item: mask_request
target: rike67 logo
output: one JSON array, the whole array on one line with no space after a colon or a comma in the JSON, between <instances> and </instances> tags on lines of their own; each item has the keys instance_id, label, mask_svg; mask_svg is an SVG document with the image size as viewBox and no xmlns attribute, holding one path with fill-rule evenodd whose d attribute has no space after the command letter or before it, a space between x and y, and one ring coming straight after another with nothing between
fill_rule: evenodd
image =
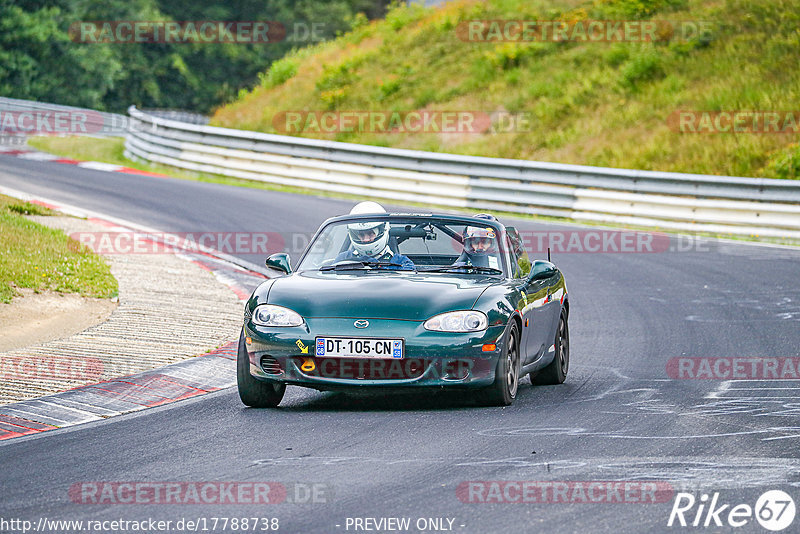
<instances>
[{"instance_id":1,"label":"rike67 logo","mask_svg":"<svg viewBox=\"0 0 800 534\"><path fill-rule=\"evenodd\" d=\"M780 490L770 490L762 494L756 501L754 507L747 503L733 504L720 502L719 493L715 492L711 498L706 494L701 495L699 499L690 493L681 492L676 495L667 525L672 526L709 528L730 527L742 527L752 523L754 518L760 526L770 531L781 531L792 525L795 517L796 509L795 504L791 496Z\"/></svg>"}]
</instances>

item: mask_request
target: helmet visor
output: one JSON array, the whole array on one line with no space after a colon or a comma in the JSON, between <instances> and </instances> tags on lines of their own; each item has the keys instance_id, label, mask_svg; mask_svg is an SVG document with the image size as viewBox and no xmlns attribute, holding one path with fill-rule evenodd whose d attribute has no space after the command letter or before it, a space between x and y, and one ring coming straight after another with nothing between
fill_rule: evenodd
<instances>
[{"instance_id":1,"label":"helmet visor","mask_svg":"<svg viewBox=\"0 0 800 534\"><path fill-rule=\"evenodd\" d=\"M385 223L381 223L373 227L364 229L358 229L350 228L349 231L350 238L353 243L366 245L374 242L382 237L385 231Z\"/></svg>"},{"instance_id":2,"label":"helmet visor","mask_svg":"<svg viewBox=\"0 0 800 534\"><path fill-rule=\"evenodd\" d=\"M473 250L479 250L486 251L493 247L494 243L494 239L486 237L478 237L476 238L469 238L468 243L469 247Z\"/></svg>"},{"instance_id":3,"label":"helmet visor","mask_svg":"<svg viewBox=\"0 0 800 534\"><path fill-rule=\"evenodd\" d=\"M464 248L469 252L495 252L497 240L496 239L494 230L491 228L486 228L468 227L465 231Z\"/></svg>"}]
</instances>

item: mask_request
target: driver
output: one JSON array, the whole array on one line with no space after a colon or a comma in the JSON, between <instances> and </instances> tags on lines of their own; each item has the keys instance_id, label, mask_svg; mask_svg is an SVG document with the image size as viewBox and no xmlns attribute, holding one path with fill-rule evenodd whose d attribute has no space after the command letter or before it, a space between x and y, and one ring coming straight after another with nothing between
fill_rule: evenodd
<instances>
[{"instance_id":1,"label":"driver","mask_svg":"<svg viewBox=\"0 0 800 534\"><path fill-rule=\"evenodd\" d=\"M352 246L346 251L342 252L335 258L334 262L347 261L377 261L393 265L398 270L415 270L414 263L406 256L398 253L394 253L389 245L389 223L385 221L374 221L367 220L348 224L348 232ZM387 212L380 204L370 201L366 201L355 205L349 214L383 214Z\"/></svg>"},{"instance_id":2,"label":"driver","mask_svg":"<svg viewBox=\"0 0 800 534\"><path fill-rule=\"evenodd\" d=\"M459 257L453 265L470 265L478 267L485 267L501 269L498 254L498 242L495 230L491 227L473 226L469 226L464 229L462 236L463 242L463 251ZM475 218L490 220L497 220L494 216L487 214L477 214Z\"/></svg>"}]
</instances>

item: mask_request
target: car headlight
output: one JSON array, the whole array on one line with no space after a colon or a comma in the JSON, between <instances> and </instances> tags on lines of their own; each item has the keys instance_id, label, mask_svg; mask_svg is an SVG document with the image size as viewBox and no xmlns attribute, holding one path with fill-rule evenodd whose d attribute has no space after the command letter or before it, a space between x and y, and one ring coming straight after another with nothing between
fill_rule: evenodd
<instances>
[{"instance_id":1,"label":"car headlight","mask_svg":"<svg viewBox=\"0 0 800 534\"><path fill-rule=\"evenodd\" d=\"M280 306L263 304L256 307L252 315L252 322L259 326L284 327L299 326L303 324L303 318L293 310Z\"/></svg>"},{"instance_id":2,"label":"car headlight","mask_svg":"<svg viewBox=\"0 0 800 534\"><path fill-rule=\"evenodd\" d=\"M429 319L423 324L424 328L428 330L448 332L474 332L486 329L488 325L488 318L483 312L470 310L468 311L457 311L444 313L433 317Z\"/></svg>"}]
</instances>

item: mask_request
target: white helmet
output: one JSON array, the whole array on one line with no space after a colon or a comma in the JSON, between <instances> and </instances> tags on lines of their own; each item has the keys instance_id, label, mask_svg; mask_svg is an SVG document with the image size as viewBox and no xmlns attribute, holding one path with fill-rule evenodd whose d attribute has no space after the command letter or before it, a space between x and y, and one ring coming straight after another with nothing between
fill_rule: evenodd
<instances>
[{"instance_id":1,"label":"white helmet","mask_svg":"<svg viewBox=\"0 0 800 534\"><path fill-rule=\"evenodd\" d=\"M387 247L389 238L388 223L384 221L365 221L361 222L353 223L348 224L348 230L351 242L355 250L360 254L368 256L376 256L384 252ZM358 204L352 208L350 214L379 214L386 213L385 209L378 203L370 201L366 201Z\"/></svg>"}]
</instances>

